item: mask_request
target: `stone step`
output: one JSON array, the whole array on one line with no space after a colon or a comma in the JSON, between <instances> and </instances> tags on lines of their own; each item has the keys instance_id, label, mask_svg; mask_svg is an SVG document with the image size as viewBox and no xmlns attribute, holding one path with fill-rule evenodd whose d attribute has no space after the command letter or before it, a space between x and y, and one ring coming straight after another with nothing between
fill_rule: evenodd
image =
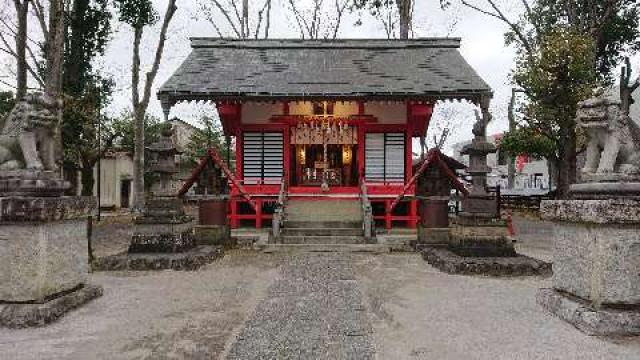
<instances>
[{"instance_id":1,"label":"stone step","mask_svg":"<svg viewBox=\"0 0 640 360\"><path fill-rule=\"evenodd\" d=\"M269 244L259 247L259 249L266 253L287 252L341 252L364 253L372 253L381 254L390 252L390 247L379 244L336 244L328 245L306 244Z\"/></svg>"},{"instance_id":2,"label":"stone step","mask_svg":"<svg viewBox=\"0 0 640 360\"><path fill-rule=\"evenodd\" d=\"M361 205L359 200L339 200L322 200L318 201L308 200L290 200L285 206L285 214L287 219L297 221L358 221L362 219L362 214Z\"/></svg>"},{"instance_id":3,"label":"stone step","mask_svg":"<svg viewBox=\"0 0 640 360\"><path fill-rule=\"evenodd\" d=\"M363 244L366 242L362 236L286 236L282 236L278 239L278 243L289 244L326 244L324 245L333 244Z\"/></svg>"},{"instance_id":4,"label":"stone step","mask_svg":"<svg viewBox=\"0 0 640 360\"><path fill-rule=\"evenodd\" d=\"M311 228L313 227L290 228L282 228L282 235L287 236L362 236L363 232L362 228L351 227L345 228L325 227Z\"/></svg>"},{"instance_id":5,"label":"stone step","mask_svg":"<svg viewBox=\"0 0 640 360\"><path fill-rule=\"evenodd\" d=\"M362 229L362 221L303 221L288 219L284 220L284 228L343 228L353 228Z\"/></svg>"}]
</instances>

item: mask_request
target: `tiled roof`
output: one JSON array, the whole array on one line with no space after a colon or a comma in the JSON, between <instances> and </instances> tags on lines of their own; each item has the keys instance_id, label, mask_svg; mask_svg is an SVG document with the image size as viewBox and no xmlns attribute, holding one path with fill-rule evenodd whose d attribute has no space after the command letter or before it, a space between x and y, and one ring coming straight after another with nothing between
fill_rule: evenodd
<instances>
[{"instance_id":1,"label":"tiled roof","mask_svg":"<svg viewBox=\"0 0 640 360\"><path fill-rule=\"evenodd\" d=\"M276 98L298 99L327 97L338 98L378 97L389 99L434 99L463 98L476 100L482 95L490 94L491 90L459 53L460 39L454 39L378 40L367 39L357 40L244 40L192 38L192 52L166 83L160 88L158 95L163 102L171 104L184 100L268 100Z\"/></svg>"}]
</instances>

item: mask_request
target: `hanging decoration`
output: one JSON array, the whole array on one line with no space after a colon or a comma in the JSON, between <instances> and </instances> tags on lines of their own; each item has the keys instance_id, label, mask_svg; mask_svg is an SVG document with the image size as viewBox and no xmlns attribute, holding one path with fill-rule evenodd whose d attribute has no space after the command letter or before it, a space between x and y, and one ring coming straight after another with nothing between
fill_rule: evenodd
<instances>
[{"instance_id":1,"label":"hanging decoration","mask_svg":"<svg viewBox=\"0 0 640 360\"><path fill-rule=\"evenodd\" d=\"M317 145L332 144L355 145L358 140L356 128L350 125L343 119L327 117L311 117L298 123L291 131L291 143L299 145Z\"/></svg>"}]
</instances>

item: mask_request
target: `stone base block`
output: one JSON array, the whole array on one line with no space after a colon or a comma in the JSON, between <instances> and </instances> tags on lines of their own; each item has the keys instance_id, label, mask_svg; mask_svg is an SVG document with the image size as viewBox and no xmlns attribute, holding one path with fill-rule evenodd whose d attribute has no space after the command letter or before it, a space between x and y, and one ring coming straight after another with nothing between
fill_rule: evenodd
<instances>
[{"instance_id":1,"label":"stone base block","mask_svg":"<svg viewBox=\"0 0 640 360\"><path fill-rule=\"evenodd\" d=\"M640 305L640 201L624 200L561 200L543 202L542 213L545 218L553 221L555 243L553 287L557 290L574 295L589 301L596 307L611 305L615 306Z\"/></svg>"},{"instance_id":2,"label":"stone base block","mask_svg":"<svg viewBox=\"0 0 640 360\"><path fill-rule=\"evenodd\" d=\"M422 256L431 265L444 272L451 274L474 275L481 275L501 277L502 276L547 276L551 275L551 264L522 255L517 255L513 257L464 257L444 248L431 247L422 250Z\"/></svg>"},{"instance_id":3,"label":"stone base block","mask_svg":"<svg viewBox=\"0 0 640 360\"><path fill-rule=\"evenodd\" d=\"M194 229L195 240L197 245L212 245L223 246L227 248L234 247L236 244L236 240L231 238L231 230L229 225L196 225Z\"/></svg>"},{"instance_id":4,"label":"stone base block","mask_svg":"<svg viewBox=\"0 0 640 360\"><path fill-rule=\"evenodd\" d=\"M68 219L43 222L0 222L0 301L11 302L42 302L54 295L76 288L81 284L86 282L88 274L88 254L87 223L86 219Z\"/></svg>"},{"instance_id":5,"label":"stone base block","mask_svg":"<svg viewBox=\"0 0 640 360\"><path fill-rule=\"evenodd\" d=\"M425 228L419 225L418 230L418 237L417 246L432 245L441 245L445 246L449 243L450 237L450 232L448 227L444 228Z\"/></svg>"},{"instance_id":6,"label":"stone base block","mask_svg":"<svg viewBox=\"0 0 640 360\"><path fill-rule=\"evenodd\" d=\"M94 271L119 271L130 270L134 271L167 270L193 271L224 256L224 249L220 246L198 246L186 252L178 253L146 253L124 254L105 257L94 260L92 267Z\"/></svg>"},{"instance_id":7,"label":"stone base block","mask_svg":"<svg viewBox=\"0 0 640 360\"><path fill-rule=\"evenodd\" d=\"M4 305L0 302L0 327L16 328L37 327L46 325L55 321L74 309L79 307L98 297L103 296L103 291L102 287L94 285L86 285L79 288L61 295L46 302L37 304L27 303L10 303Z\"/></svg>"},{"instance_id":8,"label":"stone base block","mask_svg":"<svg viewBox=\"0 0 640 360\"><path fill-rule=\"evenodd\" d=\"M554 315L569 323L588 335L597 336L636 336L640 335L640 307L632 307L625 309L610 309L606 308L592 309L587 302L580 299L555 290L546 288L547 289L540 289L536 297L537 303Z\"/></svg>"},{"instance_id":9,"label":"stone base block","mask_svg":"<svg viewBox=\"0 0 640 360\"><path fill-rule=\"evenodd\" d=\"M70 183L60 178L59 172L50 171L30 170L25 169L21 170L3 170L0 176L0 196L6 195L9 196L49 196L58 197L62 195L64 191L70 188Z\"/></svg>"},{"instance_id":10,"label":"stone base block","mask_svg":"<svg viewBox=\"0 0 640 360\"><path fill-rule=\"evenodd\" d=\"M509 236L505 220L499 219L469 216L461 216L453 220L455 221L450 230L449 249L461 256L476 257L513 257L517 256L514 247L514 242L513 238Z\"/></svg>"},{"instance_id":11,"label":"stone base block","mask_svg":"<svg viewBox=\"0 0 640 360\"><path fill-rule=\"evenodd\" d=\"M174 224L170 223L162 224L136 224L131 243L129 247L129 253L177 253L187 251L195 246L195 240L193 234L193 225L189 222L187 223L178 223Z\"/></svg>"}]
</instances>

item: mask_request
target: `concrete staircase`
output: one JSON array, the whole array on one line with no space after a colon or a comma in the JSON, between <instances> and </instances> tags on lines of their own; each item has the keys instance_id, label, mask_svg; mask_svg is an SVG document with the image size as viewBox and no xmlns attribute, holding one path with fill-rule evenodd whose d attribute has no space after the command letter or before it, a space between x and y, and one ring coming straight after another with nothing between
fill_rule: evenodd
<instances>
[{"instance_id":1,"label":"concrete staircase","mask_svg":"<svg viewBox=\"0 0 640 360\"><path fill-rule=\"evenodd\" d=\"M367 244L365 240L362 225L362 212L360 200L335 200L311 201L307 200L289 200L286 205L284 225L281 231L281 236L273 243L268 244L263 250L267 252L290 251L325 252L369 252L380 253L389 251L388 247L377 244Z\"/></svg>"}]
</instances>

